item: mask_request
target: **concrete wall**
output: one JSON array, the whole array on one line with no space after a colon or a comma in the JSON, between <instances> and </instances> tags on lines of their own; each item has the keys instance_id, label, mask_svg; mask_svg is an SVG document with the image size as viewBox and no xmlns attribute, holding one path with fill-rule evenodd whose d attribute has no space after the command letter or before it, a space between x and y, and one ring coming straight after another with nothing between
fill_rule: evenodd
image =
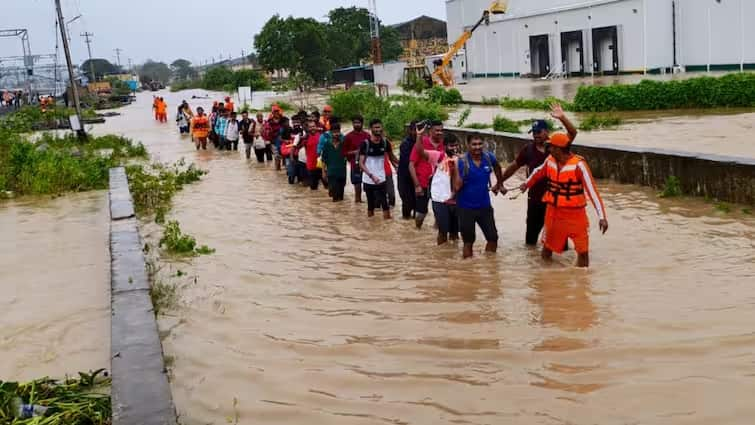
<instances>
[{"instance_id":1,"label":"concrete wall","mask_svg":"<svg viewBox=\"0 0 755 425\"><path fill-rule=\"evenodd\" d=\"M605 146L588 146L574 145L574 151L586 158L596 178L614 180L621 183L644 185L659 188L663 187L668 177L673 175L680 179L682 189L685 194L715 198L724 201L755 206L755 159L727 157L624 147L620 148ZM523 136L498 132L447 128L465 142L471 134L480 134L488 144L490 150L495 152L500 160L512 161L521 148L531 140Z\"/></svg>"},{"instance_id":2,"label":"concrete wall","mask_svg":"<svg viewBox=\"0 0 755 425\"><path fill-rule=\"evenodd\" d=\"M403 71L407 64L406 62L392 62L379 65L373 65L375 84L384 84L392 87L397 86L403 76Z\"/></svg>"}]
</instances>

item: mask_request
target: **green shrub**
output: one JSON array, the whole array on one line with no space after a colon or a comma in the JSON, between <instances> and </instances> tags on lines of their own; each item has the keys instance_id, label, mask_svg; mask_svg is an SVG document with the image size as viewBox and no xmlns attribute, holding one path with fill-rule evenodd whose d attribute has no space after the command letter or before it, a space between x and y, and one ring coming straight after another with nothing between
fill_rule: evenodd
<instances>
[{"instance_id":1,"label":"green shrub","mask_svg":"<svg viewBox=\"0 0 755 425\"><path fill-rule=\"evenodd\" d=\"M680 180L675 176L669 176L666 181L663 189L659 196L663 198L668 198L681 196L682 192Z\"/></svg>"},{"instance_id":2,"label":"green shrub","mask_svg":"<svg viewBox=\"0 0 755 425\"><path fill-rule=\"evenodd\" d=\"M270 90L272 86L263 73L257 70L242 70L234 71L221 65L208 69L203 78L192 80L176 82L171 85L171 91L175 92L183 90L201 88L209 90L223 91L230 93L235 92L240 86L249 86L253 91Z\"/></svg>"},{"instance_id":3,"label":"green shrub","mask_svg":"<svg viewBox=\"0 0 755 425\"><path fill-rule=\"evenodd\" d=\"M481 103L484 105L502 105L502 101L501 98L497 97L492 97L488 98L483 96L482 99Z\"/></svg>"},{"instance_id":4,"label":"green shrub","mask_svg":"<svg viewBox=\"0 0 755 425\"><path fill-rule=\"evenodd\" d=\"M400 85L405 92L409 93L413 93L422 94L428 87L428 82L424 79L415 73L410 73L406 79L402 79Z\"/></svg>"},{"instance_id":5,"label":"green shrub","mask_svg":"<svg viewBox=\"0 0 755 425\"><path fill-rule=\"evenodd\" d=\"M133 165L126 167L130 190L136 213L140 215L155 214L157 223L162 222L172 199L176 192L181 190L183 186L200 180L206 172L191 165L186 168L184 160L182 160L171 166L157 163L148 166L140 165Z\"/></svg>"},{"instance_id":6,"label":"green shrub","mask_svg":"<svg viewBox=\"0 0 755 425\"><path fill-rule=\"evenodd\" d=\"M471 107L466 107L462 112L457 121L456 127L463 127L465 123L471 114Z\"/></svg>"},{"instance_id":7,"label":"green shrub","mask_svg":"<svg viewBox=\"0 0 755 425\"><path fill-rule=\"evenodd\" d=\"M550 110L552 104L557 103L561 105L564 110L573 110L573 105L570 103L554 97L548 97L542 100L534 99L512 98L507 96L502 99L500 103L503 107L511 109L529 109L546 111Z\"/></svg>"},{"instance_id":8,"label":"green shrub","mask_svg":"<svg viewBox=\"0 0 755 425\"><path fill-rule=\"evenodd\" d=\"M329 104L333 107L334 115L347 119L357 114L363 115L367 124L373 118L382 119L387 136L400 139L405 133L405 126L413 120L439 120L444 121L448 119L448 113L440 104L421 98L409 97L399 102L393 102L376 95L374 89L370 87L355 87L349 90L333 94L329 100Z\"/></svg>"},{"instance_id":9,"label":"green shrub","mask_svg":"<svg viewBox=\"0 0 755 425\"><path fill-rule=\"evenodd\" d=\"M215 250L203 245L197 249L197 243L195 237L182 233L178 221L171 221L165 226L163 236L159 242L159 247L164 247L169 254L180 255L206 255L214 253Z\"/></svg>"},{"instance_id":10,"label":"green shrub","mask_svg":"<svg viewBox=\"0 0 755 425\"><path fill-rule=\"evenodd\" d=\"M520 133L520 123L509 119L499 115L494 118L493 125L494 130L499 132Z\"/></svg>"},{"instance_id":11,"label":"green shrub","mask_svg":"<svg viewBox=\"0 0 755 425\"><path fill-rule=\"evenodd\" d=\"M662 81L645 80L635 85L585 86L580 87L574 100L574 110L592 112L635 110L648 110L729 107L755 107L755 73L736 73L717 78L706 76L682 80Z\"/></svg>"},{"instance_id":12,"label":"green shrub","mask_svg":"<svg viewBox=\"0 0 755 425\"><path fill-rule=\"evenodd\" d=\"M442 105L457 105L463 101L461 93L456 88L446 89L440 86L435 86L425 91L425 95L429 101L441 104Z\"/></svg>"},{"instance_id":13,"label":"green shrub","mask_svg":"<svg viewBox=\"0 0 755 425\"><path fill-rule=\"evenodd\" d=\"M591 114L580 122L580 130L587 131L613 129L617 127L623 123L623 120L618 116L611 114L605 115Z\"/></svg>"},{"instance_id":14,"label":"green shrub","mask_svg":"<svg viewBox=\"0 0 755 425\"><path fill-rule=\"evenodd\" d=\"M56 194L68 191L87 191L107 188L110 168L120 165L128 159L146 156L146 150L142 144L134 144L130 140L117 136L90 137L88 143L81 143L72 133L61 138L45 133L35 144L22 136L0 130L0 192L9 191L19 195L36 194Z\"/></svg>"}]
</instances>

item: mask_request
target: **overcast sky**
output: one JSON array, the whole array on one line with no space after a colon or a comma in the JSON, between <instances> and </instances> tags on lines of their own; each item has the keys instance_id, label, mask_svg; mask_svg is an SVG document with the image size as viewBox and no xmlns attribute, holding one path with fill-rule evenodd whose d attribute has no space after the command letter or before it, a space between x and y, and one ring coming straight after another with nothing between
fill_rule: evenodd
<instances>
[{"instance_id":1,"label":"overcast sky","mask_svg":"<svg viewBox=\"0 0 755 425\"><path fill-rule=\"evenodd\" d=\"M329 10L342 6L367 7L368 0L250 0L239 2L203 0L62 0L64 19L69 20L80 14L81 18L70 25L71 45L74 62L79 64L87 58L86 44L80 34L86 31L94 33L92 48L93 57L103 57L115 63L115 48L122 48L121 63L126 66L130 57L137 64L149 59L159 60L169 63L178 58L185 58L196 64L215 57L241 56L242 48L247 54L251 51L254 36L272 15L311 17L323 20ZM55 13L53 0L0 0L0 29L25 28L29 31L32 54L55 53ZM378 13L384 23L390 24L402 22L424 14L445 20L445 0L377 0ZM21 42L16 38L0 38L0 57L22 55Z\"/></svg>"}]
</instances>

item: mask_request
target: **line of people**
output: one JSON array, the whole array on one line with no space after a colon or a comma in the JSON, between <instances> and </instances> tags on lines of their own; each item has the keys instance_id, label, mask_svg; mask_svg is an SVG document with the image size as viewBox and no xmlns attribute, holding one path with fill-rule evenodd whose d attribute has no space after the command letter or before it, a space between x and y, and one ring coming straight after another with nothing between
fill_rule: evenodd
<instances>
[{"instance_id":1,"label":"line of people","mask_svg":"<svg viewBox=\"0 0 755 425\"><path fill-rule=\"evenodd\" d=\"M344 135L339 118L332 117L332 108L326 106L321 114L300 112L289 118L275 104L266 120L261 113L251 120L245 111L240 122L233 110L221 103L214 106L209 118L200 107L192 121L193 136L199 148L206 149L206 141L214 132L216 148L237 150L239 137L243 139L248 160L253 147L259 162L274 160L276 170L286 170L289 184L301 184L317 191L322 182L333 202L342 202L348 179L354 187L355 203L362 203L362 193L366 196L368 217L373 217L378 209L386 220L391 218L391 209L396 206L396 192L393 173L395 167L403 219L414 220L416 228L421 229L432 205L438 233L438 246L462 238L464 258L473 257L477 226L481 229L486 241L485 252L497 252L499 238L490 193L505 195L509 190L503 184L522 167L526 167L528 179L518 189L529 194L525 238L526 245L535 246L542 231L543 258L550 259L553 253L563 253L571 239L578 256L577 266L589 266L589 244L586 208L588 198L597 212L600 230L605 233L608 227L605 208L585 159L571 152L571 145L577 135L576 129L559 105L553 105L551 115L562 123L567 132L550 134L546 120L535 121L531 130L533 139L504 170L493 152L486 151L481 136L473 135L466 142L465 151L453 133L445 132L441 121L414 121L409 125L407 135L398 148L399 156L394 155L394 146L384 133L382 122L378 118L369 121L369 131L364 130L364 117L354 116L351 121L352 130ZM495 183L491 184L492 175L496 176Z\"/></svg>"}]
</instances>

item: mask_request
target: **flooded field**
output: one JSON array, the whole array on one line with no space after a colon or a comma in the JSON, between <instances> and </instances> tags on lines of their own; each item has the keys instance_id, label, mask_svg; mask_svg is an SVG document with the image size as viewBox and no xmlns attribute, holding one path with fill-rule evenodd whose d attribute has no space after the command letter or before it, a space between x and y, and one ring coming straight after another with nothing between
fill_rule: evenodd
<instances>
[{"instance_id":1,"label":"flooded field","mask_svg":"<svg viewBox=\"0 0 755 425\"><path fill-rule=\"evenodd\" d=\"M458 245L437 249L432 228L416 231L410 222L366 218L364 206L331 204L325 193L286 185L284 176L263 165L247 162L240 153L195 151L188 139L179 137L175 126L154 123L150 110L151 94L147 93L95 131L121 133L144 142L158 160L172 161L185 157L211 173L177 195L171 215L199 242L218 250L214 255L164 263L159 279L180 285L180 306L159 320L166 355L170 360L172 391L183 425L234 423L287 424L585 424L747 424L755 414L751 396L755 390L755 288L755 218L737 212L725 214L698 200L662 200L643 188L600 182L611 228L606 236L592 232L592 269L575 271L571 252L547 266L523 244L526 200L499 197L494 200L501 241L500 253L462 262ZM212 100L191 101L192 92L163 93L171 109L185 98L194 106L209 106ZM158 227L144 223L141 234L154 245L162 234Z\"/></svg>"},{"instance_id":2,"label":"flooded field","mask_svg":"<svg viewBox=\"0 0 755 425\"><path fill-rule=\"evenodd\" d=\"M49 197L32 197L0 202L0 286L2 293L0 305L0 380L28 380L48 376L77 375L77 372L110 367L110 295L109 218L107 192L100 191L83 194L68 194L55 200Z\"/></svg>"},{"instance_id":3,"label":"flooded field","mask_svg":"<svg viewBox=\"0 0 755 425\"><path fill-rule=\"evenodd\" d=\"M580 133L575 143L587 145L609 145L637 147L706 154L755 158L755 143L750 136L755 125L755 112L751 109L733 109L702 110L680 110L658 111L622 112L614 114L623 119L623 124L615 129ZM493 106L471 106L472 111L465 124L476 123L491 124L497 114L513 120L543 119L549 117L549 113L538 111L509 109ZM455 126L464 107L450 114L447 125ZM590 114L568 113L578 126L581 119Z\"/></svg>"}]
</instances>

